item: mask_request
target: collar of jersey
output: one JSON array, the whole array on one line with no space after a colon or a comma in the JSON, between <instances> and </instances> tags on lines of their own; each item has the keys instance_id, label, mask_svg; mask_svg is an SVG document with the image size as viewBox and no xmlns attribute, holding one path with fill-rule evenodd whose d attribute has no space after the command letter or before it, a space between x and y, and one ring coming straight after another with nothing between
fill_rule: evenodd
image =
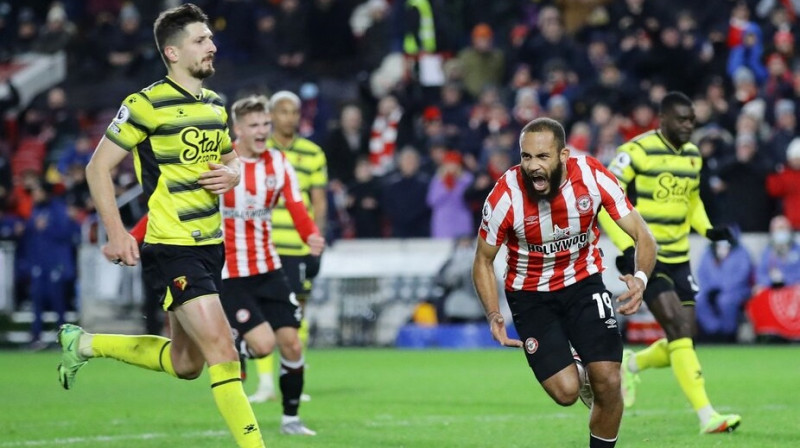
<instances>
[{"instance_id":1,"label":"collar of jersey","mask_svg":"<svg viewBox=\"0 0 800 448\"><path fill-rule=\"evenodd\" d=\"M203 97L203 93L198 97L194 95L174 80L168 76L166 76L165 81L180 93L189 99L196 101L201 101Z\"/></svg>"},{"instance_id":2,"label":"collar of jersey","mask_svg":"<svg viewBox=\"0 0 800 448\"><path fill-rule=\"evenodd\" d=\"M659 138L668 148L677 153L678 153L682 152L682 148L677 148L670 142L664 136L661 132L659 128L657 131L656 129L656 134Z\"/></svg>"}]
</instances>

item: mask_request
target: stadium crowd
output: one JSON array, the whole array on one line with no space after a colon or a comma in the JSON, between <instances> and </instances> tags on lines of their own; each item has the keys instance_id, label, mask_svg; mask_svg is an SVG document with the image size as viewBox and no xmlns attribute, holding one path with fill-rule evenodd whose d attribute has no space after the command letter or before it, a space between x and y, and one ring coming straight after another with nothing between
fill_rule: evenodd
<instances>
[{"instance_id":1,"label":"stadium crowd","mask_svg":"<svg viewBox=\"0 0 800 448\"><path fill-rule=\"evenodd\" d=\"M698 123L692 140L703 154L702 198L712 223L733 225L742 232L767 232L774 216L785 215L793 231L800 230L800 63L795 53L800 32L795 2L771 0L730 1L576 0L506 1L435 0L195 0L210 15L218 48L216 73L208 87L227 96L228 104L245 93L266 93L289 88L302 98L300 134L321 145L328 159L330 212L327 239L398 237L456 238L475 234L483 200L500 175L519 161L517 138L523 125L536 117L549 116L563 123L573 152L591 154L607 165L622 142L657 126L657 104L669 90L679 90L693 98ZM36 276L58 278L53 288L68 291L76 278L75 249L80 242L97 240L97 225L83 169L124 95L164 76L149 26L160 10L181 1L64 0L0 2L0 63L9 67L20 54L67 52L67 80L22 106L13 84L0 69L0 111L6 116L0 132L0 238L18 242L18 295L32 294ZM115 178L120 195L137 183L130 158ZM133 225L145 208L135 202L124 210L125 223Z\"/></svg>"}]
</instances>

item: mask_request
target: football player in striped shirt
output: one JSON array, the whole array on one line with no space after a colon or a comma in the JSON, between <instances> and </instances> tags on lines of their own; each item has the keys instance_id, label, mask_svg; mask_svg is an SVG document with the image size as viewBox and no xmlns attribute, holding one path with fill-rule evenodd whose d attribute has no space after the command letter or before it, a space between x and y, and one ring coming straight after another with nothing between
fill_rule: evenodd
<instances>
[{"instance_id":1,"label":"football player in striped shirt","mask_svg":"<svg viewBox=\"0 0 800 448\"><path fill-rule=\"evenodd\" d=\"M63 325L57 339L63 349L58 378L65 389L73 388L78 371L92 358L110 358L184 379L197 379L207 364L215 402L238 446L251 448L264 446L259 426L242 387L239 361L229 325L219 299L224 254L219 197L239 183L239 161L232 149L224 104L216 93L203 88L203 80L213 74L216 49L206 15L195 5L188 3L161 13L153 25L156 43L167 69L167 77L127 97L106 132L87 167L87 178L95 204L108 233L109 241L103 248L104 255L115 263L130 266L138 263L140 252L135 240L123 227L116 205L111 173L129 153L133 153L137 176L148 198L149 219L141 257L144 271L162 291L162 307L169 312L171 339L151 335L133 336L88 333L76 325Z\"/></svg>"},{"instance_id":2,"label":"football player in striped shirt","mask_svg":"<svg viewBox=\"0 0 800 448\"><path fill-rule=\"evenodd\" d=\"M244 344L241 351L256 359L261 359L271 354L277 342L280 355L279 387L282 394L283 414L281 426L281 433L296 435L315 435L314 431L307 428L297 416L304 382L304 367L303 346L297 333L302 319L302 309L288 280L273 240L273 225L271 216L280 198L302 242L308 245L310 255L319 256L324 249L325 241L305 207L298 180L294 169L283 152L266 146L272 124L267 98L260 96L250 96L238 100L231 108L236 139L234 143L241 165L241 182L222 197L221 209L223 214L226 263L222 273L223 279L222 303L232 327Z\"/></svg>"},{"instance_id":3,"label":"football player in striped shirt","mask_svg":"<svg viewBox=\"0 0 800 448\"><path fill-rule=\"evenodd\" d=\"M603 264L598 245L597 214L602 206L635 242L635 274L620 276L629 289L617 298L616 312L626 315L636 313L655 261L655 240L647 226L628 200L614 176L597 160L588 156L570 157L570 150L566 147L564 129L556 120L539 118L527 123L519 137L521 163L507 171L497 182L484 204L473 268L473 281L487 315L493 337L504 346L523 348L529 365L540 384L555 402L563 406L570 406L580 397L590 408L590 448L615 447L623 410L619 371L622 354L622 340L612 298L602 279ZM504 319L499 310L494 260L502 244L507 247L505 292L520 340L508 338ZM582 363L576 363L571 347L577 352ZM583 365L589 377L582 373Z\"/></svg>"},{"instance_id":4,"label":"football player in striped shirt","mask_svg":"<svg viewBox=\"0 0 800 448\"><path fill-rule=\"evenodd\" d=\"M267 143L268 147L280 150L295 170L305 206L324 236L327 211L327 163L325 155L321 148L311 141L298 135L301 103L300 98L292 92L283 90L273 94L269 103L273 124L273 131ZM281 258L284 270L291 286L301 304L305 303L311 292L313 278L318 274L321 258L310 253L310 248L302 239L293 222L292 217L281 199L272 214L273 241ZM262 402L271 399L274 395L273 369L274 361L272 356L255 360L259 376L259 386L255 393L249 397L251 402ZM303 319L299 332L302 342L306 344L308 337L307 319ZM306 401L311 398L304 393L301 398Z\"/></svg>"},{"instance_id":5,"label":"football player in striped shirt","mask_svg":"<svg viewBox=\"0 0 800 448\"><path fill-rule=\"evenodd\" d=\"M680 387L698 416L701 434L731 432L741 424L741 415L718 413L711 404L706 392L705 381L692 338L696 327L695 308L695 295L698 289L692 275L689 260L689 233L693 230L713 241L733 239L727 226L712 227L699 194L702 159L699 150L690 140L695 124L695 115L691 99L681 92L670 92L661 100L659 129L646 132L621 145L609 167L624 188L630 187L638 210L656 237L658 249L653 281L645 291L644 298L648 307L667 335L637 353L627 349L623 354L622 383L625 407L634 405L639 371L651 368L671 367ZM623 253L617 260L619 272L631 272L632 245L630 239L602 214L599 221L609 237Z\"/></svg>"}]
</instances>

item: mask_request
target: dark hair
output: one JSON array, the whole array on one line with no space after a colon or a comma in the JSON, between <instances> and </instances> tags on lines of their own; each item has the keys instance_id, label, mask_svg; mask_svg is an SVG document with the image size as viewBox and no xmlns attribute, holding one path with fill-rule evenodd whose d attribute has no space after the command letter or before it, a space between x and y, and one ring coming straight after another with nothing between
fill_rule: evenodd
<instances>
[{"instance_id":1,"label":"dark hair","mask_svg":"<svg viewBox=\"0 0 800 448\"><path fill-rule=\"evenodd\" d=\"M251 95L237 100L231 107L233 121L235 122L239 120L244 116L250 113L257 112L269 112L268 99L262 95Z\"/></svg>"},{"instance_id":2,"label":"dark hair","mask_svg":"<svg viewBox=\"0 0 800 448\"><path fill-rule=\"evenodd\" d=\"M208 17L199 7L191 3L187 3L180 6L166 10L160 13L154 24L154 34L157 47L165 64L169 67L169 63L164 53L164 48L168 45L172 44L179 35L184 32L184 29L187 25L198 22L208 24Z\"/></svg>"},{"instance_id":3,"label":"dark hair","mask_svg":"<svg viewBox=\"0 0 800 448\"><path fill-rule=\"evenodd\" d=\"M671 91L666 94L661 101L659 110L659 114L663 114L669 110L672 110L675 106L680 105L691 107L694 105L691 100L688 96L681 92L675 91Z\"/></svg>"},{"instance_id":4,"label":"dark hair","mask_svg":"<svg viewBox=\"0 0 800 448\"><path fill-rule=\"evenodd\" d=\"M541 117L533 120L526 124L520 133L520 142L525 133L551 131L556 141L557 149L560 150L566 147L566 140L565 131L562 125L556 120L546 117Z\"/></svg>"}]
</instances>

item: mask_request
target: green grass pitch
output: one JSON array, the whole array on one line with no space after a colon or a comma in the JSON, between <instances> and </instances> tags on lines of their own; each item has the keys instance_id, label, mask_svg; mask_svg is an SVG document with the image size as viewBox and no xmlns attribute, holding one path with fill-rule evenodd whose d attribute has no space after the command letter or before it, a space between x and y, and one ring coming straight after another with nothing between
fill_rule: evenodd
<instances>
[{"instance_id":1,"label":"green grass pitch","mask_svg":"<svg viewBox=\"0 0 800 448\"><path fill-rule=\"evenodd\" d=\"M319 434L311 439L279 435L280 403L254 405L268 447L438 447L588 447L588 412L580 402L566 409L553 404L536 382L521 353L515 350L455 351L405 351L385 349L332 349L309 351L306 384L313 401L301 405L301 417ZM33 447L188 447L195 448L235 446L213 404L206 375L195 381L182 381L106 359L92 360L79 374L75 390L63 391L57 381L56 368L60 354L53 352L0 352L0 448ZM697 435L698 425L669 368L643 372L638 402L624 414L618 447L800 447L798 380L800 376L800 346L790 346L698 347L709 394L718 411L742 413L744 422L734 434ZM245 385L247 392L255 389L254 375Z\"/></svg>"}]
</instances>

